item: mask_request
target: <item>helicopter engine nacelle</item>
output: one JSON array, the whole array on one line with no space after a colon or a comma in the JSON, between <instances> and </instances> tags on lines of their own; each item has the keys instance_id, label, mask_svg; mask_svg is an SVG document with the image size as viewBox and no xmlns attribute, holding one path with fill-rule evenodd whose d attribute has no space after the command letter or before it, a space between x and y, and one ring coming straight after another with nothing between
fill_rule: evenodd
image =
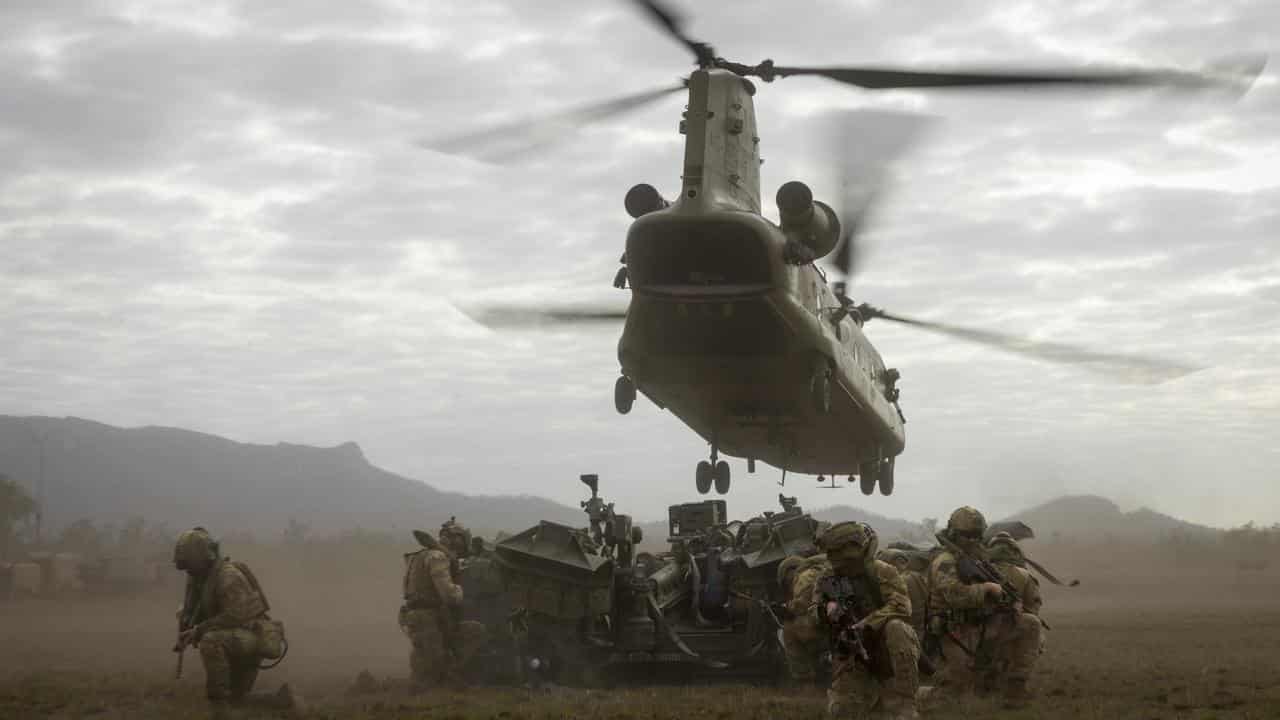
<instances>
[{"instance_id":1,"label":"helicopter engine nacelle","mask_svg":"<svg viewBox=\"0 0 1280 720\"><path fill-rule=\"evenodd\" d=\"M625 195L624 204L626 210L631 217L638 218L646 214L669 207L671 203L661 196L654 186L645 183L634 185Z\"/></svg>"},{"instance_id":2,"label":"helicopter engine nacelle","mask_svg":"<svg viewBox=\"0 0 1280 720\"><path fill-rule=\"evenodd\" d=\"M838 217L828 204L813 200L812 192L806 184L798 181L791 181L782 185L777 192L776 201L780 215L781 226L788 239L799 243L810 251L815 259L822 257L834 250L839 241L840 229Z\"/></svg>"}]
</instances>

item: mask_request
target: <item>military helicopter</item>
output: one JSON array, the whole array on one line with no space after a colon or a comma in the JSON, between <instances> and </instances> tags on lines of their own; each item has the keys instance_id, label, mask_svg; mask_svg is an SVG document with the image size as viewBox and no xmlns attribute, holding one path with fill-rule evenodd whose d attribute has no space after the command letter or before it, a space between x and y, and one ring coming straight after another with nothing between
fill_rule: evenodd
<instances>
[{"instance_id":1,"label":"military helicopter","mask_svg":"<svg viewBox=\"0 0 1280 720\"><path fill-rule=\"evenodd\" d=\"M862 329L872 319L901 323L1047 360L1120 368L1152 382L1179 376L1198 369L1168 360L1099 352L894 314L848 297L846 281L833 279L815 262L828 257L842 278L851 277L857 257L856 231L867 209L847 168L842 169L841 196L833 205L815 199L808 185L794 180L781 185L775 196L780 222L776 224L761 214L760 141L753 105L760 81L813 75L865 89L1022 86L1247 88L1264 63L1252 58L1199 71L1120 69L1020 71L925 71L863 67L798 67L777 65L771 59L750 66L718 57L711 45L690 38L681 18L655 0L633 0L655 24L693 53L697 67L679 84L590 105L546 118L420 143L431 150L481 156L497 142L509 156L512 142L539 145L566 127L597 121L682 91L688 96L678 131L685 136L680 195L668 201L651 184L637 184L626 193L623 206L633 219L614 286L631 292L626 311L490 306L469 313L493 328L558 323L622 322L614 400L618 413L629 413L639 392L678 417L710 444L710 456L695 466L696 491L728 493L732 474L723 456L745 458L750 473L759 459L788 473L857 477L863 494L893 493L895 459L905 448L904 416L899 406L899 371L887 366Z\"/></svg>"}]
</instances>

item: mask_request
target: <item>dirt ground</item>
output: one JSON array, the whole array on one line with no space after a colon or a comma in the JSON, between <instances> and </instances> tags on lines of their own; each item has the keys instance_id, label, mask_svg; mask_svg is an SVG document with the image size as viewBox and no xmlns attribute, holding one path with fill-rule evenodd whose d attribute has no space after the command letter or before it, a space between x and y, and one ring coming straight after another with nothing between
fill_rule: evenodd
<instances>
[{"instance_id":1,"label":"dirt ground","mask_svg":"<svg viewBox=\"0 0 1280 720\"><path fill-rule=\"evenodd\" d=\"M1047 587L1045 617L1054 627L1033 683L1038 697L1028 710L1005 711L993 700L973 698L933 702L924 709L933 719L979 717L1092 719L1280 718L1280 579L1275 572L1248 575L1183 568L1126 557L1126 563L1101 563L1080 575L1083 585L1070 589ZM292 647L285 664L261 675L257 691L266 695L287 681L302 693L311 707L307 717L340 719L445 718L822 718L824 702L820 691L730 686L641 688L617 691L490 689L412 698L404 692L408 648L395 623L400 557L379 552L376 561L322 551L302 559L251 549L240 554L258 570L279 617L286 621ZM203 718L202 675L197 653L188 653L184 678L174 680L173 623L181 585L129 597L33 599L0 605L0 718ZM383 687L374 693L354 695L347 691L361 670L368 670ZM1068 575L1079 554L1045 548L1041 556ZM271 710L251 710L247 717L272 717Z\"/></svg>"}]
</instances>

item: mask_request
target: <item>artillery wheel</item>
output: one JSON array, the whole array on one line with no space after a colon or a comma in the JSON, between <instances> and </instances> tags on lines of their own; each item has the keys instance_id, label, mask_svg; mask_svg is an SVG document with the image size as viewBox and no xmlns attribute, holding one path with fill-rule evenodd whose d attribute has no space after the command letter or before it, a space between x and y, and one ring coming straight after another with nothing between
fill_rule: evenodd
<instances>
[{"instance_id":1,"label":"artillery wheel","mask_svg":"<svg viewBox=\"0 0 1280 720\"><path fill-rule=\"evenodd\" d=\"M695 478L696 488L699 494L706 494L710 491L713 480L714 471L710 463L704 460L699 462L696 467Z\"/></svg>"},{"instance_id":2,"label":"artillery wheel","mask_svg":"<svg viewBox=\"0 0 1280 720\"><path fill-rule=\"evenodd\" d=\"M881 494L887 496L892 494L894 487L894 459L892 458L883 461L880 467L878 483Z\"/></svg>"},{"instance_id":3,"label":"artillery wheel","mask_svg":"<svg viewBox=\"0 0 1280 720\"><path fill-rule=\"evenodd\" d=\"M723 460L716 463L714 467L714 483L717 494L723 495L729 492L731 480L731 473L729 464Z\"/></svg>"},{"instance_id":4,"label":"artillery wheel","mask_svg":"<svg viewBox=\"0 0 1280 720\"><path fill-rule=\"evenodd\" d=\"M860 488L863 494L869 496L874 493L878 479L880 466L879 462L868 462L861 465L859 469L859 474Z\"/></svg>"},{"instance_id":5,"label":"artillery wheel","mask_svg":"<svg viewBox=\"0 0 1280 720\"><path fill-rule=\"evenodd\" d=\"M621 414L625 414L629 413L633 406L636 396L636 388L631 379L625 376L621 376L616 380L614 391L615 408Z\"/></svg>"}]
</instances>

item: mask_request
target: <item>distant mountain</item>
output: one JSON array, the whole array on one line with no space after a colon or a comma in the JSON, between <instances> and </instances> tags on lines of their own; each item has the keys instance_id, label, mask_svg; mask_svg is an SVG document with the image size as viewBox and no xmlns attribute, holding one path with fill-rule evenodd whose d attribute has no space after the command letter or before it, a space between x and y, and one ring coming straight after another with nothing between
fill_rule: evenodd
<instances>
[{"instance_id":1,"label":"distant mountain","mask_svg":"<svg viewBox=\"0 0 1280 720\"><path fill-rule=\"evenodd\" d=\"M1125 513L1113 502L1102 497L1085 495L1062 497L1012 515L1007 519L1025 521L1034 531L1038 539L1047 540L1057 538L1081 541L1094 540L1130 540L1159 541L1178 534L1190 537L1204 537L1216 535L1220 530L1188 522L1144 508Z\"/></svg>"},{"instance_id":2,"label":"distant mountain","mask_svg":"<svg viewBox=\"0 0 1280 720\"><path fill-rule=\"evenodd\" d=\"M875 529L883 543L901 539L912 540L923 539L922 529L919 523L884 516L859 508L843 505L829 507L811 512L816 519L834 523L844 521L858 521L867 523Z\"/></svg>"},{"instance_id":3,"label":"distant mountain","mask_svg":"<svg viewBox=\"0 0 1280 720\"><path fill-rule=\"evenodd\" d=\"M453 514L484 535L522 530L544 519L576 526L586 525L582 510L532 496L476 496L444 491L371 465L354 442L328 448L282 443L271 445L247 444L204 433L161 427L124 429L77 418L0 416L0 472L12 476L36 493L43 451L46 526L52 533L80 518L118 522L137 516L175 528L203 524L220 533L247 531L266 538L278 535L292 518L321 533L359 528L384 531L433 530ZM1146 509L1123 513L1113 502L1097 496L1062 497L1011 516L1030 525L1040 539L1162 539L1171 534L1206 535L1220 532ZM833 522L852 519L872 524L885 542L897 539L926 540L919 524L843 505L811 511L817 519ZM665 521L642 523L648 542L667 536ZM733 518L742 520L775 507L743 508Z\"/></svg>"},{"instance_id":4,"label":"distant mountain","mask_svg":"<svg viewBox=\"0 0 1280 720\"><path fill-rule=\"evenodd\" d=\"M372 466L354 442L328 448L289 444L262 445L241 443L217 436L173 428L153 427L125 429L76 418L0 416L0 469L36 492L44 449L45 525L52 532L82 517L115 523L134 516L176 528L202 524L220 532L249 531L266 538L279 533L292 517L320 532L359 528L388 531L422 528L433 531L452 514L483 533L524 529L542 518L579 524L581 511L533 496L474 496L444 491Z\"/></svg>"}]
</instances>

